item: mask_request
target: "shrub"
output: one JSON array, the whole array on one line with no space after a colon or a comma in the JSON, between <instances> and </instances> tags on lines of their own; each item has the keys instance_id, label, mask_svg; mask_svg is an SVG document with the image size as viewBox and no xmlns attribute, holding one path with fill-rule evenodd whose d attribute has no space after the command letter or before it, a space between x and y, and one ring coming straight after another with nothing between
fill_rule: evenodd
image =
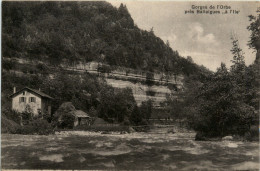
<instances>
[{"instance_id":1,"label":"shrub","mask_svg":"<svg viewBox=\"0 0 260 171\"><path fill-rule=\"evenodd\" d=\"M1 133L9 133L14 134L19 132L21 126L12 120L9 119L4 115L2 113L1 118Z\"/></svg>"},{"instance_id":2,"label":"shrub","mask_svg":"<svg viewBox=\"0 0 260 171\"><path fill-rule=\"evenodd\" d=\"M38 71L40 71L41 74L48 74L49 72L49 68L46 64L42 63L38 63L36 67Z\"/></svg>"},{"instance_id":3,"label":"shrub","mask_svg":"<svg viewBox=\"0 0 260 171\"><path fill-rule=\"evenodd\" d=\"M52 116L48 114L44 113L43 116L43 118L49 122L50 124L52 120Z\"/></svg>"},{"instance_id":4,"label":"shrub","mask_svg":"<svg viewBox=\"0 0 260 171\"><path fill-rule=\"evenodd\" d=\"M54 132L52 127L51 124L49 124L46 120L42 119L36 119L38 120L34 120L27 125L20 128L20 130L16 133L25 134L33 134L46 135L50 134Z\"/></svg>"},{"instance_id":5,"label":"shrub","mask_svg":"<svg viewBox=\"0 0 260 171\"><path fill-rule=\"evenodd\" d=\"M128 126L131 124L129 120L130 119L125 119L123 123L123 125Z\"/></svg>"},{"instance_id":6,"label":"shrub","mask_svg":"<svg viewBox=\"0 0 260 171\"><path fill-rule=\"evenodd\" d=\"M75 107L73 106L71 102L64 102L55 113L53 117L52 122L53 126L56 126L60 128L73 128L73 127L75 116L70 112L75 111Z\"/></svg>"},{"instance_id":7,"label":"shrub","mask_svg":"<svg viewBox=\"0 0 260 171\"><path fill-rule=\"evenodd\" d=\"M259 129L258 125L254 125L252 126L251 126L249 131L245 133L244 137L245 137L246 140L251 141L259 141Z\"/></svg>"},{"instance_id":8,"label":"shrub","mask_svg":"<svg viewBox=\"0 0 260 171\"><path fill-rule=\"evenodd\" d=\"M58 126L60 128L67 128L71 129L75 126L74 125L75 116L69 113L65 113L67 114L63 114L61 117L61 120L59 121Z\"/></svg>"},{"instance_id":9,"label":"shrub","mask_svg":"<svg viewBox=\"0 0 260 171\"><path fill-rule=\"evenodd\" d=\"M8 108L9 109L4 109L2 112L2 116L3 114L6 118L15 122L18 124L20 124L21 118L20 119L20 114L17 112Z\"/></svg>"},{"instance_id":10,"label":"shrub","mask_svg":"<svg viewBox=\"0 0 260 171\"><path fill-rule=\"evenodd\" d=\"M102 65L104 66L99 66L97 70L99 71L97 72L106 73L110 73L112 71L111 67L107 65Z\"/></svg>"},{"instance_id":11,"label":"shrub","mask_svg":"<svg viewBox=\"0 0 260 171\"><path fill-rule=\"evenodd\" d=\"M150 86L152 86L154 83L153 79L154 81L154 73L152 72L147 72L146 75L146 84Z\"/></svg>"},{"instance_id":12,"label":"shrub","mask_svg":"<svg viewBox=\"0 0 260 171\"><path fill-rule=\"evenodd\" d=\"M2 65L3 69L6 69L8 71L14 68L15 68L15 62L13 61L6 60L2 60Z\"/></svg>"}]
</instances>

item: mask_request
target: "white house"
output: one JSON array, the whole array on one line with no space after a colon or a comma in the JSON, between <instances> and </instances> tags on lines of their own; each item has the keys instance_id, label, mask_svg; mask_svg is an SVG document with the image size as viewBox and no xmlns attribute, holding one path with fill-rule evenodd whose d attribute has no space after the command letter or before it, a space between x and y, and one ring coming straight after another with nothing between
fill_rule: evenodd
<instances>
[{"instance_id":1,"label":"white house","mask_svg":"<svg viewBox=\"0 0 260 171\"><path fill-rule=\"evenodd\" d=\"M36 90L26 87L16 92L16 88L14 86L14 93L11 95L10 96L12 99L12 110L14 110L18 112L22 112L26 110L26 106L27 108L29 107L34 115L35 116L41 113L42 114L47 114L51 115L51 101L53 98L48 95L44 93L39 90Z\"/></svg>"}]
</instances>

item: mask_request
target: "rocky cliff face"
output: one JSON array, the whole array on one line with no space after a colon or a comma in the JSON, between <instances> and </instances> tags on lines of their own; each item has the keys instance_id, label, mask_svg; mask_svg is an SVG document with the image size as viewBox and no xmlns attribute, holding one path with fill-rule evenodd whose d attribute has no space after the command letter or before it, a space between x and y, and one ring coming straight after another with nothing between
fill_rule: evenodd
<instances>
[{"instance_id":1,"label":"rocky cliff face","mask_svg":"<svg viewBox=\"0 0 260 171\"><path fill-rule=\"evenodd\" d=\"M143 101L152 100L155 107L160 107L162 103L166 100L167 96L171 98L177 98L177 91L183 91L183 83L184 75L166 74L159 72L148 72L121 67L114 68L110 70L101 70L100 68L108 67L113 68L107 65L103 65L97 62L90 62L88 63L81 63L68 66L63 64L61 67L66 70L75 72L80 73L88 72L104 78L108 84L115 88L131 88L136 101L139 106ZM40 61L31 61L20 59L16 59L15 61L20 64L25 65L32 65L36 66ZM3 58L3 60L11 61L11 58ZM22 72L16 71L18 73L22 74ZM52 77L52 74L49 75Z\"/></svg>"},{"instance_id":2,"label":"rocky cliff face","mask_svg":"<svg viewBox=\"0 0 260 171\"><path fill-rule=\"evenodd\" d=\"M177 98L177 91L183 91L183 83L184 75L166 74L159 72L147 72L138 70L134 70L129 68L123 68L123 67L111 70L104 71L100 71L99 68L110 67L110 66L101 64L96 62L90 62L85 64L80 63L76 65L72 66L66 66L67 69L77 71L86 71L93 74L97 74L104 77L108 84L115 88L131 88L136 101L139 106L143 101L152 100L155 107L160 107L162 103L166 100L167 96L171 98Z\"/></svg>"},{"instance_id":3,"label":"rocky cliff face","mask_svg":"<svg viewBox=\"0 0 260 171\"><path fill-rule=\"evenodd\" d=\"M135 99L137 103L137 105L141 105L142 102L150 99L153 101L153 105L156 107L160 107L162 102L163 103L166 99L167 94L168 95L170 96L173 94L171 93L176 94L176 91L174 90L170 90L167 86L163 85L156 85L150 86L143 84L139 82L135 83L125 80L119 80L107 78L106 80L108 84L116 88L127 88L127 87L131 88Z\"/></svg>"}]
</instances>

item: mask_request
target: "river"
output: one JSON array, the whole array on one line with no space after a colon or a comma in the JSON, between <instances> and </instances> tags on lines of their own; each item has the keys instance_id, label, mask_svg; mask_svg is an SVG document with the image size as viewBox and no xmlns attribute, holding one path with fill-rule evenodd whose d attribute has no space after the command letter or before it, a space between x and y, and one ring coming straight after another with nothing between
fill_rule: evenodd
<instances>
[{"instance_id":1,"label":"river","mask_svg":"<svg viewBox=\"0 0 260 171\"><path fill-rule=\"evenodd\" d=\"M121 169L129 169L134 170L138 169L155 170L257 170L260 168L259 161L259 143L255 142L220 141L216 142L202 141L194 141L194 133L179 133L171 134L149 133L113 134L104 134L91 132L75 131L73 132L63 132L48 136L40 135L25 135L3 134L1 138L2 148L1 155L2 169Z\"/></svg>"}]
</instances>

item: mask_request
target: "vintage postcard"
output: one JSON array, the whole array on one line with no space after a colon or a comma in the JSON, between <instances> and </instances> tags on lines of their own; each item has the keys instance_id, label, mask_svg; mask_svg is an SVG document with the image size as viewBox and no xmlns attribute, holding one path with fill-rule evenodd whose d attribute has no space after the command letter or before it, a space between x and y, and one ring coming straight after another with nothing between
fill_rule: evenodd
<instances>
[{"instance_id":1,"label":"vintage postcard","mask_svg":"<svg viewBox=\"0 0 260 171\"><path fill-rule=\"evenodd\" d=\"M260 3L256 1L121 1L2 1L1 64L1 170L8 170L259 170L259 143L260 27Z\"/></svg>"}]
</instances>

